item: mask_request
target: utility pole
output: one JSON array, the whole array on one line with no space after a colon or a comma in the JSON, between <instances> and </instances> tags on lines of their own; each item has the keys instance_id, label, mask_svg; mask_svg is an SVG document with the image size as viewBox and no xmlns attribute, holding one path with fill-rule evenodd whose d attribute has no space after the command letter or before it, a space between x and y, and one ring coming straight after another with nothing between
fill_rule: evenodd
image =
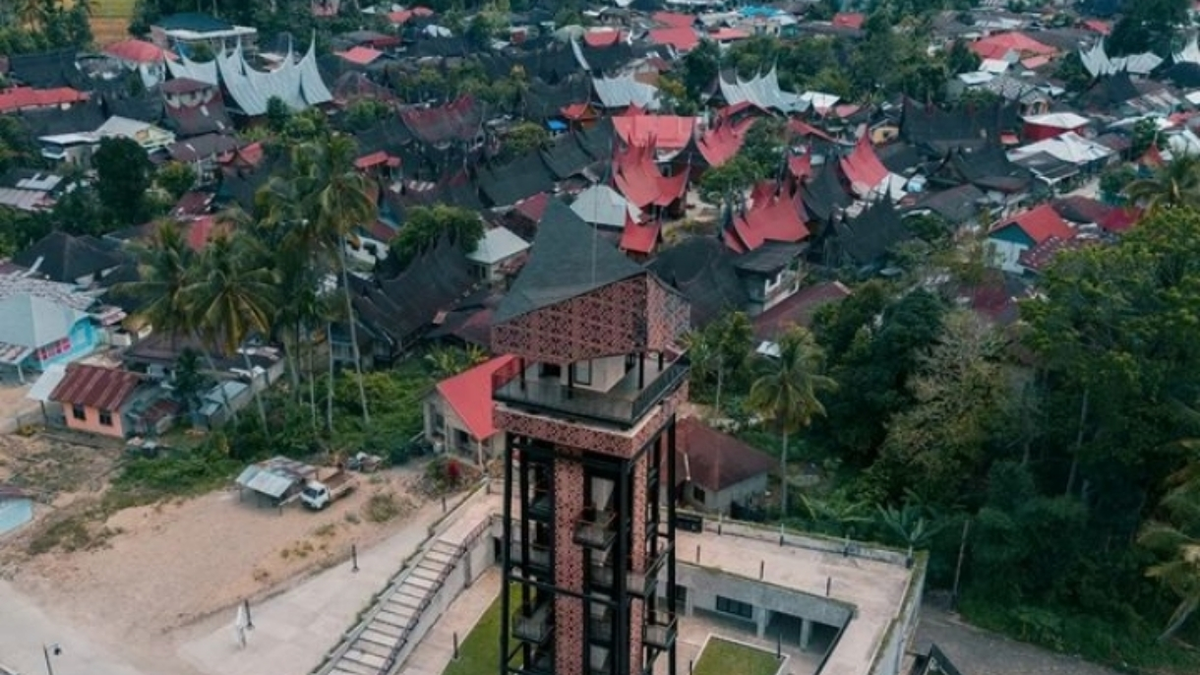
<instances>
[{"instance_id":1,"label":"utility pole","mask_svg":"<svg viewBox=\"0 0 1200 675\"><path fill-rule=\"evenodd\" d=\"M956 566L952 595L951 607L952 611L957 609L961 571L965 554L965 549L969 528L970 521L965 519L958 558Z\"/></svg>"}]
</instances>

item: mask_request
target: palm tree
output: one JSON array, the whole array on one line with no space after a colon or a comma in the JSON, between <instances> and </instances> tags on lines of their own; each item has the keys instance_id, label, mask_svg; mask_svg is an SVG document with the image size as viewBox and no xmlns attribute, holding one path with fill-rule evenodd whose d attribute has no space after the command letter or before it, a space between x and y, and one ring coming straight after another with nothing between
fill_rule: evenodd
<instances>
[{"instance_id":1,"label":"palm tree","mask_svg":"<svg viewBox=\"0 0 1200 675\"><path fill-rule=\"evenodd\" d=\"M352 136L333 135L294 147L292 153L292 167L288 176L273 178L264 189L263 196L267 213L264 224L276 230L282 246L305 252L316 268L322 262L334 264L341 278L364 423L370 423L346 261L345 248L355 228L373 221L378 209L370 194L367 179L353 167L356 149Z\"/></svg>"},{"instance_id":2,"label":"palm tree","mask_svg":"<svg viewBox=\"0 0 1200 675\"><path fill-rule=\"evenodd\" d=\"M1126 188L1125 192L1132 202L1144 204L1150 212L1177 206L1200 206L1200 154L1177 154L1169 163L1158 169L1152 177L1133 181Z\"/></svg>"},{"instance_id":3,"label":"palm tree","mask_svg":"<svg viewBox=\"0 0 1200 675\"><path fill-rule=\"evenodd\" d=\"M257 241L246 235L220 235L208 244L189 278L184 294L197 328L213 345L227 355L236 354L250 333L269 334L276 288L273 274L265 264L265 258ZM265 410L260 396L254 391L264 433L269 434ZM243 352L249 370L249 357Z\"/></svg>"},{"instance_id":4,"label":"palm tree","mask_svg":"<svg viewBox=\"0 0 1200 675\"><path fill-rule=\"evenodd\" d=\"M43 26L49 15L50 8L44 0L18 0L16 11L17 16L21 23L26 29L35 30Z\"/></svg>"},{"instance_id":5,"label":"palm tree","mask_svg":"<svg viewBox=\"0 0 1200 675\"><path fill-rule=\"evenodd\" d=\"M768 371L752 384L748 400L749 406L778 427L782 438L781 465L781 513L786 517L788 510L788 482L787 461L789 436L808 426L815 415L823 415L825 411L818 397L819 392L835 389L836 381L819 374L822 366L822 354L808 330L792 326L778 341L778 356L769 362Z\"/></svg>"}]
</instances>

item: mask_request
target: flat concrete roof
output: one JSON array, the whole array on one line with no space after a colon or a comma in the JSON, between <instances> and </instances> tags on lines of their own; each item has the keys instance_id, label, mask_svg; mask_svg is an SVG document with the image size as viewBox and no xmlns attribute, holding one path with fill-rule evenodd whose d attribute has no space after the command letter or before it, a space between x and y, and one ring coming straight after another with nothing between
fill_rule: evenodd
<instances>
[{"instance_id":1,"label":"flat concrete roof","mask_svg":"<svg viewBox=\"0 0 1200 675\"><path fill-rule=\"evenodd\" d=\"M789 534L785 536L786 545L779 546L779 532L726 523L719 536L713 531L694 533L676 530L677 560L681 563L696 563L696 547L700 546L699 565L759 582L760 562L765 570L761 581L825 598L827 580L832 580L830 598L853 605L856 611L822 669L822 675L861 675L869 673L886 637L889 626L903 611L902 603L914 575L902 562L903 555L899 554L895 563L816 549L840 547L839 543ZM862 551L875 551L851 541L851 547L860 546Z\"/></svg>"}]
</instances>

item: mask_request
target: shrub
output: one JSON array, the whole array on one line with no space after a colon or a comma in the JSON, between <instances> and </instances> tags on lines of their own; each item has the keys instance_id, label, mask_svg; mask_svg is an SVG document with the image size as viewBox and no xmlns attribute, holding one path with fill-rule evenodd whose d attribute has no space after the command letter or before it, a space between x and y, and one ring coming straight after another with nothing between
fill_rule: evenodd
<instances>
[{"instance_id":1,"label":"shrub","mask_svg":"<svg viewBox=\"0 0 1200 675\"><path fill-rule=\"evenodd\" d=\"M372 522L377 523L383 523L391 520L401 514L401 508L393 493L389 492L381 492L371 496L364 508L366 518Z\"/></svg>"}]
</instances>

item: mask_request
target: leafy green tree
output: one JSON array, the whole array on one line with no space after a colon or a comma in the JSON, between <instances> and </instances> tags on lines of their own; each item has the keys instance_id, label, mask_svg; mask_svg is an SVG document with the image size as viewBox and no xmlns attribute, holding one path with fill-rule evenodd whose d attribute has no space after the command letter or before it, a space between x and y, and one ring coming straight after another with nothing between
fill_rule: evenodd
<instances>
[{"instance_id":1,"label":"leafy green tree","mask_svg":"<svg viewBox=\"0 0 1200 675\"><path fill-rule=\"evenodd\" d=\"M716 80L719 72L720 52L718 45L710 40L702 40L696 47L684 55L682 81L686 91L687 98L694 102L700 102L704 94Z\"/></svg>"},{"instance_id":2,"label":"leafy green tree","mask_svg":"<svg viewBox=\"0 0 1200 675\"><path fill-rule=\"evenodd\" d=\"M235 355L251 335L269 336L271 329L270 320L278 292L271 270L265 265L267 254L258 241L247 235L221 236L210 241L191 268L182 295L197 330L208 342L227 356ZM261 397L256 390L255 396L264 435L269 437L269 428ZM252 370L246 355L247 370Z\"/></svg>"},{"instance_id":3,"label":"leafy green tree","mask_svg":"<svg viewBox=\"0 0 1200 675\"><path fill-rule=\"evenodd\" d=\"M780 177L784 165L784 152L786 148L786 126L784 120L777 118L759 118L747 131L738 155L744 157L754 166L754 182Z\"/></svg>"},{"instance_id":4,"label":"leafy green tree","mask_svg":"<svg viewBox=\"0 0 1200 675\"><path fill-rule=\"evenodd\" d=\"M1063 82L1068 92L1079 93L1085 91L1091 83L1093 78L1084 66L1078 51L1072 50L1059 60L1055 70L1055 77Z\"/></svg>"},{"instance_id":5,"label":"leafy green tree","mask_svg":"<svg viewBox=\"0 0 1200 675\"><path fill-rule=\"evenodd\" d=\"M509 157L516 157L545 148L550 140L549 132L541 125L534 122L525 121L516 125L505 134L504 147Z\"/></svg>"},{"instance_id":6,"label":"leafy green tree","mask_svg":"<svg viewBox=\"0 0 1200 675\"><path fill-rule=\"evenodd\" d=\"M474 345L470 345L466 349L442 346L433 348L423 356L423 360L434 378L440 380L454 376L486 361L488 357L482 349Z\"/></svg>"},{"instance_id":7,"label":"leafy green tree","mask_svg":"<svg viewBox=\"0 0 1200 675\"><path fill-rule=\"evenodd\" d=\"M279 96L270 96L267 101L265 117L268 128L275 133L282 133L285 127L292 116L292 112L285 102Z\"/></svg>"},{"instance_id":8,"label":"leafy green tree","mask_svg":"<svg viewBox=\"0 0 1200 675\"><path fill-rule=\"evenodd\" d=\"M405 266L420 253L433 247L443 237L447 237L454 242L465 252L473 251L485 233L484 225L477 213L460 207L441 205L430 207L416 207L408 211L407 218L398 235L390 242L390 250L400 264Z\"/></svg>"},{"instance_id":9,"label":"leafy green tree","mask_svg":"<svg viewBox=\"0 0 1200 675\"><path fill-rule=\"evenodd\" d=\"M1126 194L1132 202L1144 205L1150 213L1177 207L1200 207L1200 155L1180 154L1158 170L1149 178L1132 181L1126 188Z\"/></svg>"},{"instance_id":10,"label":"leafy green tree","mask_svg":"<svg viewBox=\"0 0 1200 675\"><path fill-rule=\"evenodd\" d=\"M946 315L938 341L926 354L919 357L916 370L907 384L914 400L913 404L890 419L879 459L870 469L870 478L880 483L882 493L903 486L927 503L953 503L971 477L978 475L986 460L986 447L1007 404L1008 386L998 359L1000 343L981 319L971 312L955 311Z\"/></svg>"},{"instance_id":11,"label":"leafy green tree","mask_svg":"<svg viewBox=\"0 0 1200 675\"><path fill-rule=\"evenodd\" d=\"M365 425L370 425L370 415L362 375L362 368L346 260L346 247L355 230L372 222L377 216L377 206L369 194L368 180L352 165L357 153L354 138L343 135L328 135L293 147L289 174L272 177L258 197L265 210L263 225L281 245L297 252L298 259L309 259L313 271L332 268L338 272L342 282L345 321L349 329L360 392L361 411ZM315 276L305 281L315 287L319 278Z\"/></svg>"},{"instance_id":12,"label":"leafy green tree","mask_svg":"<svg viewBox=\"0 0 1200 675\"><path fill-rule=\"evenodd\" d=\"M177 200L194 187L197 178L196 173L191 165L180 162L173 161L165 164L157 170L155 182L173 198Z\"/></svg>"},{"instance_id":13,"label":"leafy green tree","mask_svg":"<svg viewBox=\"0 0 1200 675\"><path fill-rule=\"evenodd\" d=\"M1133 158L1140 158L1153 145L1157 144L1159 139L1159 130L1155 119L1151 118L1145 118L1140 120L1133 126L1132 133L1130 153Z\"/></svg>"},{"instance_id":14,"label":"leafy green tree","mask_svg":"<svg viewBox=\"0 0 1200 675\"><path fill-rule=\"evenodd\" d=\"M1188 0L1138 0L1124 3L1122 17L1114 26L1111 34L1106 41L1106 46L1110 53L1115 56L1157 51L1165 56L1170 54L1175 41L1175 26L1189 25L1190 21L1188 14L1190 7Z\"/></svg>"},{"instance_id":15,"label":"leafy green tree","mask_svg":"<svg viewBox=\"0 0 1200 675\"><path fill-rule=\"evenodd\" d=\"M781 465L781 514L788 515L788 487L790 480L787 468L788 437L809 426L815 416L823 415L825 410L819 398L821 392L835 389L837 385L832 379L820 374L822 367L822 354L809 331L794 326L781 336L777 343L779 353L764 375L755 381L750 390L748 404L778 429L782 438Z\"/></svg>"},{"instance_id":16,"label":"leafy green tree","mask_svg":"<svg viewBox=\"0 0 1200 675\"><path fill-rule=\"evenodd\" d=\"M200 365L200 353L190 348L186 348L181 351L176 361L171 384L175 399L181 404L186 412L193 413L199 409L201 404L201 395L210 384L209 380L202 371Z\"/></svg>"},{"instance_id":17,"label":"leafy green tree","mask_svg":"<svg viewBox=\"0 0 1200 675\"><path fill-rule=\"evenodd\" d=\"M136 224L144 221L147 214L146 192L150 186L153 167L144 150L136 141L124 138L104 138L91 159L97 173L96 188L100 203L112 222L122 225Z\"/></svg>"},{"instance_id":18,"label":"leafy green tree","mask_svg":"<svg viewBox=\"0 0 1200 675\"><path fill-rule=\"evenodd\" d=\"M347 124L354 130L363 131L373 126L376 122L386 119L392 109L385 103L375 99L362 98L351 103L346 111Z\"/></svg>"},{"instance_id":19,"label":"leafy green tree","mask_svg":"<svg viewBox=\"0 0 1200 675\"><path fill-rule=\"evenodd\" d=\"M758 168L754 163L742 154L737 154L719 166L706 170L700 180L700 187L706 200L719 204L730 204L738 200L755 182Z\"/></svg>"},{"instance_id":20,"label":"leafy green tree","mask_svg":"<svg viewBox=\"0 0 1200 675\"><path fill-rule=\"evenodd\" d=\"M974 72L979 69L981 62L980 57L969 49L965 40L956 40L948 52L946 58L946 65L950 75L956 75L969 72Z\"/></svg>"},{"instance_id":21,"label":"leafy green tree","mask_svg":"<svg viewBox=\"0 0 1200 675\"><path fill-rule=\"evenodd\" d=\"M1158 555L1162 561L1148 568L1145 575L1157 580L1179 597L1179 602L1159 637L1160 642L1171 639L1183 626L1200 605L1200 452L1200 441L1183 441L1183 447L1193 455L1184 468L1169 478L1170 489L1159 502L1160 519L1146 523L1139 534L1138 544Z\"/></svg>"},{"instance_id":22,"label":"leafy green tree","mask_svg":"<svg viewBox=\"0 0 1200 675\"><path fill-rule=\"evenodd\" d=\"M753 326L748 316L741 312L728 312L702 329L692 331L685 338L694 381L707 385L715 377L715 390L714 409L717 416L721 415L721 394L727 379L739 380L747 372L753 348Z\"/></svg>"}]
</instances>

